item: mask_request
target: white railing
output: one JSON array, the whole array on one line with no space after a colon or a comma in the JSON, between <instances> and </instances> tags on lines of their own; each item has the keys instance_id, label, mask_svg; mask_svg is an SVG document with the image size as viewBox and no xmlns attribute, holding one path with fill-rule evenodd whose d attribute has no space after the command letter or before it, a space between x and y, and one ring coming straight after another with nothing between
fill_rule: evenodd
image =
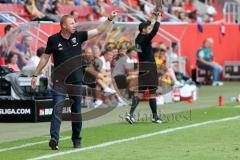
<instances>
[{"instance_id":1,"label":"white railing","mask_svg":"<svg viewBox=\"0 0 240 160\"><path fill-rule=\"evenodd\" d=\"M14 12L2 11L4 12L0 12L0 17L2 17L8 21L9 22L17 26L21 25L22 24L29 23L29 22L21 17L15 13ZM39 26L36 26L39 25L40 23L37 22L37 24L37 25L35 25L30 26L36 31L37 35L36 34L29 31L27 32L41 43L45 45L46 45L46 40L45 40L39 37L41 36L45 37L47 39L49 36L49 34L48 34L39 28ZM6 15L10 15L15 17L17 21L15 21L10 18ZM34 23L33 21L32 23Z\"/></svg>"},{"instance_id":2,"label":"white railing","mask_svg":"<svg viewBox=\"0 0 240 160\"><path fill-rule=\"evenodd\" d=\"M238 23L239 25L240 21L240 5L239 3L231 2L225 2L223 10L224 18L225 23L231 24Z\"/></svg>"}]
</instances>

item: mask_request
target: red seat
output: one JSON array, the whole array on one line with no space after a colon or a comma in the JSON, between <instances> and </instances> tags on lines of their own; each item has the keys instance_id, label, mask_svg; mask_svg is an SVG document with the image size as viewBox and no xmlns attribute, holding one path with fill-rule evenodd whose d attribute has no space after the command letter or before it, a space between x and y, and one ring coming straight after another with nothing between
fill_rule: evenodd
<instances>
[{"instance_id":1,"label":"red seat","mask_svg":"<svg viewBox=\"0 0 240 160\"><path fill-rule=\"evenodd\" d=\"M5 65L5 58L4 57L0 57L0 66L3 65Z\"/></svg>"}]
</instances>

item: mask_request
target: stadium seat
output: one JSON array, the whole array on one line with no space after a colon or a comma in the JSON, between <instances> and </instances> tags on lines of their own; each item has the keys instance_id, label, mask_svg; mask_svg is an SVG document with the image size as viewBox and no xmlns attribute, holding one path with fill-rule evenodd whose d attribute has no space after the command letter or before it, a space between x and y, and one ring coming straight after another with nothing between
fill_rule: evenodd
<instances>
[{"instance_id":1,"label":"stadium seat","mask_svg":"<svg viewBox=\"0 0 240 160\"><path fill-rule=\"evenodd\" d=\"M201 68L196 67L196 81L203 84L212 84L212 72L209 70L203 69L199 69Z\"/></svg>"}]
</instances>

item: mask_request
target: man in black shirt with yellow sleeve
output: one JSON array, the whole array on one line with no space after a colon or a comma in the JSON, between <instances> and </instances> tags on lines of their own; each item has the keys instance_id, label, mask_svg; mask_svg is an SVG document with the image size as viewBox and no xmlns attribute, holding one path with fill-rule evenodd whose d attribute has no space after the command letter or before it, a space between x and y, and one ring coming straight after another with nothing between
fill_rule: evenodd
<instances>
[{"instance_id":1,"label":"man in black shirt with yellow sleeve","mask_svg":"<svg viewBox=\"0 0 240 160\"><path fill-rule=\"evenodd\" d=\"M131 124L135 123L134 112L139 102L139 97L141 97L145 91L145 90L149 90L150 95L149 102L150 107L153 115L152 120L153 123L163 123L163 121L158 117L157 112L157 106L155 97L156 91L158 87L158 81L157 68L155 60L153 51L152 50L152 40L158 32L162 15L162 9L158 10L156 9L153 14L155 22L155 23L152 29L151 25L151 21L147 21L140 23L139 28L139 32L140 32L135 40L135 43L138 54L139 60L139 76L138 81L139 85L138 90L138 94L137 96L133 96L132 101L130 112L126 117L126 120Z\"/></svg>"},{"instance_id":2,"label":"man in black shirt with yellow sleeve","mask_svg":"<svg viewBox=\"0 0 240 160\"><path fill-rule=\"evenodd\" d=\"M117 16L117 12L113 11L106 21L101 24L96 28L88 31L76 31L76 23L73 17L69 15L63 16L60 21L61 31L49 37L47 42L46 53L42 55L41 59L36 69L32 78L32 88L34 89L36 86L36 78L47 64L49 60L51 55L53 55L54 65L53 87L53 91L52 91L54 107L51 122L50 132L51 138L49 144L52 150L58 150L58 146L60 127L61 123L62 111L66 94L68 94L69 98L73 100L73 104L71 106L71 110L72 114L80 115L80 119L75 121L72 120L72 140L74 148L81 148L81 140L80 133L82 128L81 111L81 89L83 75L82 74L82 68L77 68L82 66L80 59L80 64L74 62L77 62L82 53L82 48L81 46L83 42L97 36L104 32L107 28L111 27L113 19ZM76 89L78 94L70 93L72 89ZM71 64L76 66L67 73L66 70L72 67ZM67 84L65 86L65 79Z\"/></svg>"}]
</instances>

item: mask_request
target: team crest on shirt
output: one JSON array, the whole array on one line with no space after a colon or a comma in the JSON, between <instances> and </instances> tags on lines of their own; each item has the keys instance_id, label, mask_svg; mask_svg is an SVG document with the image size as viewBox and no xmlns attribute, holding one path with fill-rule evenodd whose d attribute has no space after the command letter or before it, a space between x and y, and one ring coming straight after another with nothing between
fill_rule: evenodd
<instances>
[{"instance_id":1,"label":"team crest on shirt","mask_svg":"<svg viewBox=\"0 0 240 160\"><path fill-rule=\"evenodd\" d=\"M76 43L76 37L73 37L72 40L73 43Z\"/></svg>"},{"instance_id":2,"label":"team crest on shirt","mask_svg":"<svg viewBox=\"0 0 240 160\"><path fill-rule=\"evenodd\" d=\"M76 37L74 37L71 39L73 46L74 47L78 45L78 44L76 40Z\"/></svg>"}]
</instances>

